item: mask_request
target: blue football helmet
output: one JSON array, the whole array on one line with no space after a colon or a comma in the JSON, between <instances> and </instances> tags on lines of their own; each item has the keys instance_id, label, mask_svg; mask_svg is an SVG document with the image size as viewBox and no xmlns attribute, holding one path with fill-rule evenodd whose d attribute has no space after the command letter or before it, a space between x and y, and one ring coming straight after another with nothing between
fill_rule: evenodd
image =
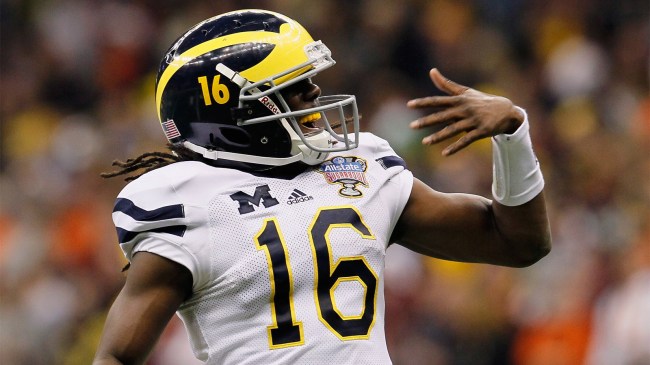
<instances>
[{"instance_id":1,"label":"blue football helmet","mask_svg":"<svg viewBox=\"0 0 650 365\"><path fill-rule=\"evenodd\" d=\"M159 119L166 137L172 144L181 145L209 159L235 161L249 166L264 167L285 165L300 161L310 165L315 165L325 160L330 152L348 150L358 146L359 118L355 97L351 95L318 96L314 107L302 110L291 110L282 94L284 89L311 77L335 64L330 51L321 41L315 41L299 23L281 14L262 10L242 10L227 13L208 19L194 26L173 43L163 58L157 75L155 96ZM310 124L310 129L301 128L301 124Z\"/></svg>"}]
</instances>

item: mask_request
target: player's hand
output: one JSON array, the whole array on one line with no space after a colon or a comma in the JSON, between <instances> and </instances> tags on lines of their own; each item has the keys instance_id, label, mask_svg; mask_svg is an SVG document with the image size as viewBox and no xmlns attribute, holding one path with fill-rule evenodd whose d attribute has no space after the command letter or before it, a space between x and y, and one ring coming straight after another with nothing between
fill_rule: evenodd
<instances>
[{"instance_id":1,"label":"player's hand","mask_svg":"<svg viewBox=\"0 0 650 365\"><path fill-rule=\"evenodd\" d=\"M410 108L434 108L433 112L410 123L410 128L417 129L431 127L438 130L423 139L422 143L429 145L435 144L463 133L465 134L443 150L442 154L446 156L455 153L476 141L485 138L504 133L514 133L523 122L524 116L509 99L481 92L471 88L456 83L443 76L435 67L430 72L430 76L435 86L449 96L431 96L411 100L406 104Z\"/></svg>"}]
</instances>

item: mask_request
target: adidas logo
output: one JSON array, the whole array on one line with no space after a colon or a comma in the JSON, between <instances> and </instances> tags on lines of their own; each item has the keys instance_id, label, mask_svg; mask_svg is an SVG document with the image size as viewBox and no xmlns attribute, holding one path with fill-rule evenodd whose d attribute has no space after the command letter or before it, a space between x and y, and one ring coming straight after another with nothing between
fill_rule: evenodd
<instances>
[{"instance_id":1,"label":"adidas logo","mask_svg":"<svg viewBox=\"0 0 650 365\"><path fill-rule=\"evenodd\" d=\"M315 199L311 196L309 196L303 192L297 189L294 189L290 197L288 198L287 203L289 205L296 204L302 202L304 202Z\"/></svg>"}]
</instances>

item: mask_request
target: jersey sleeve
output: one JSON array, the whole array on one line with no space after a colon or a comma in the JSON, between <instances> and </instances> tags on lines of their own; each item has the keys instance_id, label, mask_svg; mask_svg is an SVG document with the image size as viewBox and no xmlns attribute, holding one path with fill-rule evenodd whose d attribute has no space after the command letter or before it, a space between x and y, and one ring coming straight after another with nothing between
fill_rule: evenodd
<instances>
[{"instance_id":1,"label":"jersey sleeve","mask_svg":"<svg viewBox=\"0 0 650 365\"><path fill-rule=\"evenodd\" d=\"M413 175L407 167L406 163L392 148L387 141L379 137L372 135L375 142L374 159L385 171L388 176L384 185L381 196L385 201L387 206L391 213L391 225L390 230L392 231L397 223L410 196L413 184Z\"/></svg>"},{"instance_id":2,"label":"jersey sleeve","mask_svg":"<svg viewBox=\"0 0 650 365\"><path fill-rule=\"evenodd\" d=\"M134 254L141 251L151 252L180 264L187 268L192 274L195 287L205 280L202 269L204 265L201 253L202 249L200 240L191 239L196 230L205 225L205 218L200 209L184 202L171 185L163 179L153 179L145 175L131 183L119 194L114 206L112 217L116 228L119 244L126 258L130 262Z\"/></svg>"}]
</instances>

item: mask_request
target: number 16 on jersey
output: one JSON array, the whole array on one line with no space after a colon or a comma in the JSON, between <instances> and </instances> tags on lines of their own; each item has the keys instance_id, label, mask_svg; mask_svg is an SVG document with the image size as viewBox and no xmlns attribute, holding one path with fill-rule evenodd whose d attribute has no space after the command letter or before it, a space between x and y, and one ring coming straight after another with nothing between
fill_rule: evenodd
<instances>
[{"instance_id":1,"label":"number 16 on jersey","mask_svg":"<svg viewBox=\"0 0 650 365\"><path fill-rule=\"evenodd\" d=\"M351 206L320 208L316 213L309 228L309 236L314 265L314 290L316 307L320 321L341 340L368 339L375 319L378 277L363 256L342 257L333 263L332 246L329 236L332 229L351 229L364 239L375 240L374 236L356 208ZM304 341L303 325L296 317L293 299L294 292L292 271L287 246L276 218L265 219L262 228L255 237L255 243L258 249L265 251L268 265L271 290L270 302L272 319L272 325L268 326L269 345L271 349L302 345ZM364 288L363 305L360 315L346 316L336 307L334 292L339 284L347 281L356 281Z\"/></svg>"}]
</instances>

